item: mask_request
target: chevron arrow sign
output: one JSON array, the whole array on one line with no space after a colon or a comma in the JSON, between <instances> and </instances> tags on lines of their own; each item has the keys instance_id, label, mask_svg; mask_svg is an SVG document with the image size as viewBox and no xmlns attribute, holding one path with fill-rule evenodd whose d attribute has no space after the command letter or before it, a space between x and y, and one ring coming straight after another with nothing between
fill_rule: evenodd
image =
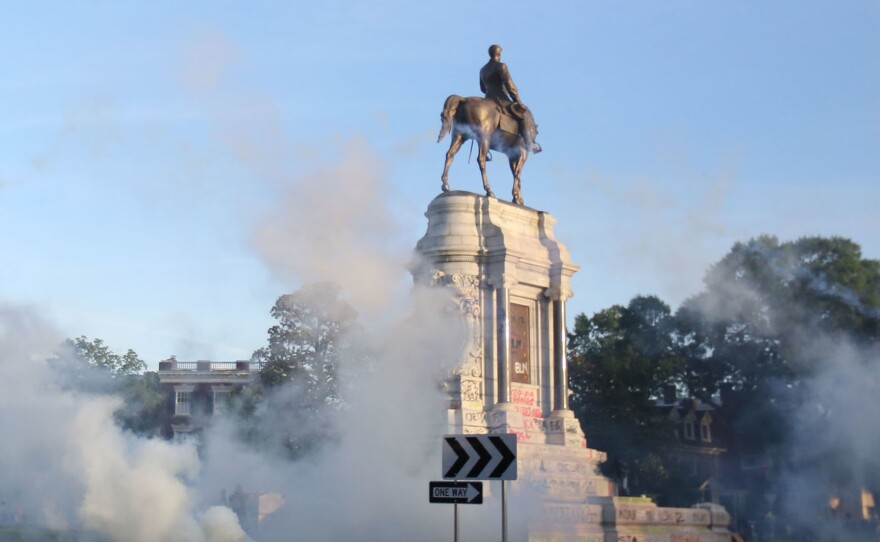
<instances>
[{"instance_id":1,"label":"chevron arrow sign","mask_svg":"<svg viewBox=\"0 0 880 542\"><path fill-rule=\"evenodd\" d=\"M466 480L517 480L516 443L516 434L481 434L479 435L447 435L443 437L442 446L442 475L443 479Z\"/></svg>"}]
</instances>

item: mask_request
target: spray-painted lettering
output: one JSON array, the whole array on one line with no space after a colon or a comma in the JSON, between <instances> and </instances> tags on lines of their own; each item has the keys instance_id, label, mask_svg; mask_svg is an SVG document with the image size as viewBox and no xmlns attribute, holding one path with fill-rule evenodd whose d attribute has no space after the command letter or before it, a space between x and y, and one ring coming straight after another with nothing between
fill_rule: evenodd
<instances>
[{"instance_id":1,"label":"spray-painted lettering","mask_svg":"<svg viewBox=\"0 0 880 542\"><path fill-rule=\"evenodd\" d=\"M511 391L511 402L518 405L536 405L536 394L534 390L517 388L513 388Z\"/></svg>"},{"instance_id":2,"label":"spray-painted lettering","mask_svg":"<svg viewBox=\"0 0 880 542\"><path fill-rule=\"evenodd\" d=\"M700 524L710 524L708 513L702 512L694 512L692 518L693 523Z\"/></svg>"},{"instance_id":3,"label":"spray-painted lettering","mask_svg":"<svg viewBox=\"0 0 880 542\"><path fill-rule=\"evenodd\" d=\"M632 509L618 509L617 518L618 520L631 521L636 521L636 510Z\"/></svg>"},{"instance_id":4,"label":"spray-painted lettering","mask_svg":"<svg viewBox=\"0 0 880 542\"><path fill-rule=\"evenodd\" d=\"M479 382L471 380L462 380L461 385L461 397L463 402L482 402L482 390Z\"/></svg>"}]
</instances>

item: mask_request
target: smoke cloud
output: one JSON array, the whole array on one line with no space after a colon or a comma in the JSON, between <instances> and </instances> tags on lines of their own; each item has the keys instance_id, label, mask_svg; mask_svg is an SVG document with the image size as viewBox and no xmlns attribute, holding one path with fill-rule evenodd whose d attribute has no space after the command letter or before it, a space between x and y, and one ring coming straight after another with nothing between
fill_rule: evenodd
<instances>
[{"instance_id":1,"label":"smoke cloud","mask_svg":"<svg viewBox=\"0 0 880 542\"><path fill-rule=\"evenodd\" d=\"M821 337L811 343L816 357L824 360L816 374L804 382L800 400L792 416L792 434L787 450L788 464L782 466L782 489L781 502L784 515L800 526L808 528L821 539L852 536L859 520L872 519L862 515L875 513L873 509L862 510L861 493L862 489L875 490L880 486L880 461L876 452L880 447L880 434L872 429L880 415L880 401L876 391L880 385L880 348L860 347L849 341Z\"/></svg>"},{"instance_id":2,"label":"smoke cloud","mask_svg":"<svg viewBox=\"0 0 880 542\"><path fill-rule=\"evenodd\" d=\"M253 246L272 272L286 284L308 283L328 280L343 286L351 300L358 308L374 313L384 311L405 292L406 263L411 247L404 249L396 244L401 234L388 204L387 167L364 140L356 139L344 143L327 165L290 183L281 196L280 203L259 221L252 236Z\"/></svg>"},{"instance_id":3,"label":"smoke cloud","mask_svg":"<svg viewBox=\"0 0 880 542\"><path fill-rule=\"evenodd\" d=\"M199 473L199 461L194 444L175 444L160 440L143 439L122 431L114 422L113 413L120 405L120 399L78 391L61 380L63 373L54 370L47 360L60 343L60 335L33 308L2 305L0 309L0 369L5 374L0 386L0 430L7 436L0 450L0 496L20 524L97 534L114 541L153 542L240 542L246 538L233 516L215 511L200 518L194 492L188 484Z\"/></svg>"},{"instance_id":4,"label":"smoke cloud","mask_svg":"<svg viewBox=\"0 0 880 542\"><path fill-rule=\"evenodd\" d=\"M32 309L0 306L0 367L5 377L0 384L0 430L16 438L0 448L0 494L20 509L29 524L85 533L118 542L237 542L247 538L234 512L217 504L222 491L238 486L251 495L277 495L281 508L265 517L253 535L262 542L289 540L447 540L452 530L452 508L427 502L428 480L440 478L440 438L447 430L446 397L440 385L459 360L465 343L459 310L446 291L412 286L406 269L413 265L414 232L402 232L388 198L387 167L364 139L354 139L332 148L328 162L294 178L287 160L301 147L283 138L276 108L256 91L228 89L228 73L239 57L235 45L221 35L209 33L196 40L186 56L184 82L216 117L215 137L272 190L280 191L273 205L254 222L250 242L287 293L308 282L334 281L359 311L373 357L367 367L343 358L340 369L346 403L338 411L314 417L307 424L332 426L339 438L316 455L292 462L242 442L235 420L219 417L201 441L172 442L140 438L120 430L112 420L120 399L77 391L66 384L46 361L62 337ZM462 531L477 540L498 534L499 507L486 505L461 511ZM286 413L266 417L270 424ZM281 393L296 393L295 385Z\"/></svg>"},{"instance_id":5,"label":"smoke cloud","mask_svg":"<svg viewBox=\"0 0 880 542\"><path fill-rule=\"evenodd\" d=\"M770 466L765 495L773 512L766 520L777 525L766 528L781 530L787 526L811 539L824 540L861 539L873 525L859 521L872 519L873 507L862 509L862 490L876 491L880 486L880 434L872 429L880 415L880 398L876 391L880 382L880 349L873 338L857 337L844 327L839 329L823 321L834 312L834 303L846 306L861 317L877 319L877 311L851 290L841 284L843 278L832 284L820 265L813 269L800 260L811 256L767 248L767 240L757 240L741 246L732 258L740 272L732 279L725 274L707 274L707 283L714 295L702 295L692 299L690 308L698 311L709 323L744 322L749 330L759 336L781 337L781 349L793 375L770 384L767 389L784 417L784 439L767 459L779 459ZM767 302L768 288L790 304L782 307ZM822 310L805 300L823 299ZM763 281L773 286L757 286ZM753 265L752 258L764 265Z\"/></svg>"},{"instance_id":6,"label":"smoke cloud","mask_svg":"<svg viewBox=\"0 0 880 542\"><path fill-rule=\"evenodd\" d=\"M260 540L285 540L292 531L309 540L445 540L451 533L451 508L428 503L427 482L440 477L440 438L447 432L446 397L440 386L460 359L467 339L458 307L446 290L410 285L407 268L417 265L410 250L397 249L394 242L403 236L390 216L383 164L364 141L356 140L343 145L336 162L294 181L279 202L258 224L252 238L256 249L277 277L292 285L328 279L340 285L344 296L357 308L365 333L358 338L372 354L368 367L359 358L340 360L341 387L344 391L344 406L302 421L306 431L321 425L332 427L339 440L297 463L278 459L278 454L260 454L235 441L233 422L214 426L205 443L205 499L223 488L216 481L225 480L226 487L240 482L257 491L283 494L285 506L260 524ZM485 526L494 524L484 510L471 513L471 532L484 533ZM281 412L261 418L270 425L261 429L271 432ZM279 393L296 394L295 382ZM228 465L237 465L238 476L230 476Z\"/></svg>"}]
</instances>

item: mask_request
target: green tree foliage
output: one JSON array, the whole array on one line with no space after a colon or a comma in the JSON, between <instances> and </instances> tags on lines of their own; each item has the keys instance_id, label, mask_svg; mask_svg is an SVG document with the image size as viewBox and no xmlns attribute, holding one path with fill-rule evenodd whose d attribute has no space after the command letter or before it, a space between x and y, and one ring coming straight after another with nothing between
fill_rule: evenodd
<instances>
[{"instance_id":1,"label":"green tree foliage","mask_svg":"<svg viewBox=\"0 0 880 542\"><path fill-rule=\"evenodd\" d=\"M150 436L158 435L164 423L164 413L166 406L166 396L161 387L158 372L148 371L141 374L126 375L123 380L121 388L121 394L123 398L123 407L115 413L117 421L124 428L138 434Z\"/></svg>"},{"instance_id":2,"label":"green tree foliage","mask_svg":"<svg viewBox=\"0 0 880 542\"><path fill-rule=\"evenodd\" d=\"M705 278L705 291L683 303L677 315L682 344L688 355L682 382L696 396L707 397L723 388L730 390L729 398L736 401L741 418L736 422L739 434L763 435L763 442L756 442L758 448L765 449L785 439L786 417L799 400L798 385L829 361L822 343L846 339L862 344L878 344L880 293L880 262L862 259L860 247L848 239L811 237L781 244L775 237L766 236L736 244L722 260L710 268Z\"/></svg>"},{"instance_id":3,"label":"green tree foliage","mask_svg":"<svg viewBox=\"0 0 880 542\"><path fill-rule=\"evenodd\" d=\"M264 363L259 378L266 398L266 411L256 414L263 419L258 426L277 428L268 431L250 429L247 438L265 442L280 437L289 455L295 459L311 451L334 436L328 415L342 403L339 375L340 363L344 360L357 360L362 357L355 349L353 339L359 331L356 312L340 295L339 286L325 282L307 286L291 294L281 295L271 310L271 315L279 322L268 330L268 345L256 351L251 360Z\"/></svg>"},{"instance_id":4,"label":"green tree foliage","mask_svg":"<svg viewBox=\"0 0 880 542\"><path fill-rule=\"evenodd\" d=\"M113 351L99 338L91 340L84 336L72 339L68 339L63 343L60 354L52 361L64 385L88 392L120 395L123 401L122 407L115 413L116 421L124 428L140 434L152 435L161 427L165 398L156 372L145 372L147 364L131 349L120 355Z\"/></svg>"},{"instance_id":5,"label":"green tree foliage","mask_svg":"<svg viewBox=\"0 0 880 542\"><path fill-rule=\"evenodd\" d=\"M863 258L858 244L843 238L810 237L781 243L775 237L765 236L736 244L724 258L707 271L704 291L684 303L677 314L680 339L687 353L682 382L694 395L705 397L724 389L724 415L729 427L728 448L733 455L761 457L769 466L761 484L790 472L838 472L837 480L856 479L857 462L848 447L856 434L834 439L819 438L833 430L842 434L848 425L839 416L862 410L871 404L869 396L840 409L841 401L834 399L835 387L827 385L827 377L836 373L843 383L853 372L853 363L863 365L858 370L868 379L876 370L880 322L880 262ZM803 486L815 489L826 486L815 481ZM843 359L840 354L841 344L851 349ZM863 397L854 386L850 384L851 394ZM803 443L807 431L814 435Z\"/></svg>"},{"instance_id":6,"label":"green tree foliage","mask_svg":"<svg viewBox=\"0 0 880 542\"><path fill-rule=\"evenodd\" d=\"M703 291L684 302L673 317L665 303L654 297L637 297L626 307L614 306L589 317L578 315L570 338L572 405L577 409L593 445L634 463L630 471L646 470L656 481L674 477L669 474L674 466L663 458L665 428L650 417L654 400L662 397L664 386L675 385L681 394L708 400L724 391L723 417L729 432L726 444L735 455L756 454L778 465L790 460L791 427L811 426L818 430L830 423L828 402L817 395L814 377L841 363L828 345L852 344L861 364L876 363L880 337L880 262L863 258L858 244L843 238L808 237L784 243L766 235L734 246L728 254L706 272ZM832 445L824 459L842 451ZM652 489L664 492L662 483ZM804 420L808 412L817 419Z\"/></svg>"},{"instance_id":7,"label":"green tree foliage","mask_svg":"<svg viewBox=\"0 0 880 542\"><path fill-rule=\"evenodd\" d=\"M136 353L130 349L124 354L120 355L114 352L99 338L90 341L87 337L81 336L74 339L65 340L65 346L70 349L77 360L83 364L93 368L105 371L114 377L125 376L139 373L147 369L146 363L138 357Z\"/></svg>"},{"instance_id":8,"label":"green tree foliage","mask_svg":"<svg viewBox=\"0 0 880 542\"><path fill-rule=\"evenodd\" d=\"M604 468L610 476L621 477L620 469L629 470L629 484L631 492L663 495L667 504L686 504L695 497L686 490L699 484L681 484L683 475L676 465L665 460L664 454L676 445L674 427L669 421L659 416L655 401L668 386L673 386L683 364L675 348L673 318L669 307L655 296L638 296L625 307L616 305L597 313L591 318L578 314L569 342L570 358L570 384L573 391L572 406L581 419L592 446L607 451L612 459Z\"/></svg>"},{"instance_id":9,"label":"green tree foliage","mask_svg":"<svg viewBox=\"0 0 880 542\"><path fill-rule=\"evenodd\" d=\"M811 237L781 244L775 237L764 236L736 246L707 272L704 292L685 302L679 312L683 328L697 342L704 342L703 353L726 366L724 378L738 388L749 389L770 377L790 378L795 375L809 374L821 360L813 355L815 338L846 338L864 344L876 344L880 338L880 261L862 259L860 246L848 239Z\"/></svg>"},{"instance_id":10,"label":"green tree foliage","mask_svg":"<svg viewBox=\"0 0 880 542\"><path fill-rule=\"evenodd\" d=\"M355 310L341 298L339 286L324 282L305 287L296 292L280 296L271 310L271 315L279 322L268 330L268 345L256 351L251 359L265 363L260 374L261 383L269 388L293 381L298 383L313 404L336 403L339 399L339 388L338 373L340 359L351 347L351 335L355 330L357 323Z\"/></svg>"}]
</instances>

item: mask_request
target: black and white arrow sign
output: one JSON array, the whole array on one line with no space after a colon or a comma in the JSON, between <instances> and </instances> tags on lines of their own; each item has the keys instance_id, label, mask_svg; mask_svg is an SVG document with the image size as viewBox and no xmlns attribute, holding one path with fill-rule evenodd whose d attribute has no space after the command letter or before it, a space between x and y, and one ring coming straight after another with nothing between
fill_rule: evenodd
<instances>
[{"instance_id":1,"label":"black and white arrow sign","mask_svg":"<svg viewBox=\"0 0 880 542\"><path fill-rule=\"evenodd\" d=\"M482 482L435 482L433 481L429 483L429 502L434 503L473 504L482 504L483 500L483 486Z\"/></svg>"},{"instance_id":2,"label":"black and white arrow sign","mask_svg":"<svg viewBox=\"0 0 880 542\"><path fill-rule=\"evenodd\" d=\"M506 434L490 435L482 434L480 435L447 435L443 437L442 452L442 471L444 479L471 480L517 480L516 443L516 434Z\"/></svg>"}]
</instances>

